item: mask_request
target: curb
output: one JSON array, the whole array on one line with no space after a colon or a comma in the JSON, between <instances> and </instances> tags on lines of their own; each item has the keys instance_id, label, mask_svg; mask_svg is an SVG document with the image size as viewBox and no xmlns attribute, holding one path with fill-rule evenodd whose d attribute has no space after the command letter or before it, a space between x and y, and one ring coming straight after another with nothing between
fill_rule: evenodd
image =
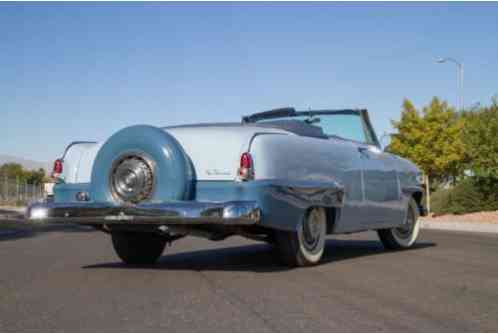
<instances>
[{"instance_id":1,"label":"curb","mask_svg":"<svg viewBox=\"0 0 498 334\"><path fill-rule=\"evenodd\" d=\"M438 222L423 220L421 220L421 228L424 229L445 230L467 232L494 233L498 233L498 223L481 223L459 222L458 221L452 222Z\"/></svg>"}]
</instances>

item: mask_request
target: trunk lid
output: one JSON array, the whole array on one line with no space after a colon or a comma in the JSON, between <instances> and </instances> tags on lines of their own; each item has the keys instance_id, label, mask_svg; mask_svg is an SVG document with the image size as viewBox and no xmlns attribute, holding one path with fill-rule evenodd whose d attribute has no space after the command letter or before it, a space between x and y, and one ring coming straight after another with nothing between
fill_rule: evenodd
<instances>
[{"instance_id":1,"label":"trunk lid","mask_svg":"<svg viewBox=\"0 0 498 334\"><path fill-rule=\"evenodd\" d=\"M236 123L210 124L167 127L162 129L172 135L180 144L192 163L195 171L195 179L202 181L231 181L236 179L242 153L249 151L250 145L253 137L259 134L268 133L287 133L282 130L243 125ZM87 183L91 181L91 175L93 164L99 150L105 141L93 144L80 144L72 146L64 158L64 166L63 175L66 183Z\"/></svg>"},{"instance_id":2,"label":"trunk lid","mask_svg":"<svg viewBox=\"0 0 498 334\"><path fill-rule=\"evenodd\" d=\"M193 164L197 180L208 180L212 181L223 180L234 180L237 176L238 167L239 167L241 154L249 150L251 141L254 136L260 133L280 133L284 131L273 129L268 129L251 126L244 126L240 124L217 124L213 125L199 125L172 127L165 128L163 129L175 137L181 145Z\"/></svg>"}]
</instances>

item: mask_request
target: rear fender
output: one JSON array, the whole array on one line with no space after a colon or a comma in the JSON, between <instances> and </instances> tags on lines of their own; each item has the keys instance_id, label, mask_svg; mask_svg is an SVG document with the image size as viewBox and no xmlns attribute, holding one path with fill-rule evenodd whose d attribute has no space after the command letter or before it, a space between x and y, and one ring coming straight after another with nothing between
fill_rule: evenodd
<instances>
[{"instance_id":1,"label":"rear fender","mask_svg":"<svg viewBox=\"0 0 498 334\"><path fill-rule=\"evenodd\" d=\"M63 162L63 172L60 177L65 183L89 183L94 158L100 146L97 142L85 141L77 141L69 144L66 148L60 160Z\"/></svg>"}]
</instances>

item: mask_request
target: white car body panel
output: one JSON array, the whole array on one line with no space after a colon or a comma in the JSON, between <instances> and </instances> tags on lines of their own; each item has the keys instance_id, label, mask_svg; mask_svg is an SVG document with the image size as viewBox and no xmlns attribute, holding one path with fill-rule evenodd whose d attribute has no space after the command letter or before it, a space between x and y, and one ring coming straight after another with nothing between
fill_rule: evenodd
<instances>
[{"instance_id":1,"label":"white car body panel","mask_svg":"<svg viewBox=\"0 0 498 334\"><path fill-rule=\"evenodd\" d=\"M189 127L167 128L165 130L176 138L193 163L197 180L208 180L212 181L229 180L234 180L237 176L237 171L239 166L241 154L248 151L251 140L255 135L266 133L288 133L284 131L271 129L265 129L248 126L231 126L227 127L209 126L205 127L200 126L196 127Z\"/></svg>"},{"instance_id":2,"label":"white car body panel","mask_svg":"<svg viewBox=\"0 0 498 334\"><path fill-rule=\"evenodd\" d=\"M193 164L197 180L218 181L229 180L233 181L237 176L241 153L248 151L252 138L261 134L281 134L294 135L286 131L275 129L265 129L257 127L237 125L233 126L192 126L163 128L179 142ZM105 141L98 143L87 143L74 145L69 149L64 158L63 176L66 183L90 183L93 164L99 150ZM264 161L260 161L261 170L269 170L264 167ZM265 176L260 174L259 178Z\"/></svg>"},{"instance_id":3,"label":"white car body panel","mask_svg":"<svg viewBox=\"0 0 498 334\"><path fill-rule=\"evenodd\" d=\"M68 183L86 183L90 182L93 162L99 149L102 144L94 143L82 143L80 144L72 145L68 150L63 158L63 171L62 175L65 182Z\"/></svg>"}]
</instances>

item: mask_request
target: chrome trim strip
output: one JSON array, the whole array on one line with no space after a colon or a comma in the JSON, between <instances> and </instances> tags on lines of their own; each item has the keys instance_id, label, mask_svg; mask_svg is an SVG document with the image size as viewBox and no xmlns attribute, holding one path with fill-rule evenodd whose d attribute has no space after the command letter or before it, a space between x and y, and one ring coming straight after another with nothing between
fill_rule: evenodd
<instances>
[{"instance_id":1,"label":"chrome trim strip","mask_svg":"<svg viewBox=\"0 0 498 334\"><path fill-rule=\"evenodd\" d=\"M155 225L198 224L219 224L242 225L252 225L258 223L261 218L261 210L255 201L234 201L219 203L209 202L179 201L162 203L144 204L133 206L119 206L108 203L37 203L30 206L26 212L27 219L33 222L89 224L151 224Z\"/></svg>"}]
</instances>

